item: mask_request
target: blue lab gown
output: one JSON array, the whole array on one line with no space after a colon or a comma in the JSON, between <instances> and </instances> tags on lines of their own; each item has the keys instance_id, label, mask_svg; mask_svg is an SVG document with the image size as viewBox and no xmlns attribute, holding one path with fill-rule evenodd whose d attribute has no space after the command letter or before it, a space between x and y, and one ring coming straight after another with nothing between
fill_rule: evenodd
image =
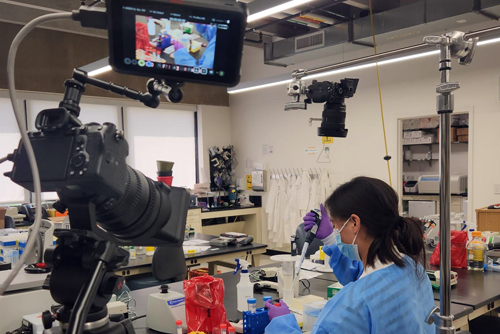
<instances>
[{"instance_id":1,"label":"blue lab gown","mask_svg":"<svg viewBox=\"0 0 500 334\"><path fill-rule=\"evenodd\" d=\"M373 272L347 285L331 299L327 303L321 312L312 330L311 334L362 334L369 333L392 334L435 334L435 326L426 324L425 319L434 307L434 302L431 284L422 266L417 266L421 277L417 276L413 262L409 257L403 256L406 265L403 269L393 264L387 267ZM280 333L293 334L302 334L293 314L274 318L266 328L265 334L276 334Z\"/></svg>"},{"instance_id":2,"label":"blue lab gown","mask_svg":"<svg viewBox=\"0 0 500 334\"><path fill-rule=\"evenodd\" d=\"M336 244L328 246L323 247L323 251L330 257L329 264L338 280L344 286L351 282L355 281L360 277L363 272L363 266L361 261L354 261L343 255L340 251Z\"/></svg>"},{"instance_id":3,"label":"blue lab gown","mask_svg":"<svg viewBox=\"0 0 500 334\"><path fill-rule=\"evenodd\" d=\"M217 28L214 26L209 26L202 24L195 24L197 31L209 42L202 57L198 61L188 53L190 52L185 48L180 49L175 52L174 58L176 65L184 66L197 67L212 69L214 65L215 50L216 44L216 34Z\"/></svg>"}]
</instances>

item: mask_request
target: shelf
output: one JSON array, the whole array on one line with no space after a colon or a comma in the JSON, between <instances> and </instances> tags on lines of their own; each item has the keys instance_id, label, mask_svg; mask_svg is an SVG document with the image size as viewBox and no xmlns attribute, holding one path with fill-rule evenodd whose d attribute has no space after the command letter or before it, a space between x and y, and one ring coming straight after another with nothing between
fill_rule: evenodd
<instances>
[{"instance_id":1,"label":"shelf","mask_svg":"<svg viewBox=\"0 0 500 334\"><path fill-rule=\"evenodd\" d=\"M439 143L424 143L420 144L403 144L403 146L424 146L439 145ZM468 142L451 142L452 145L459 144L468 144Z\"/></svg>"},{"instance_id":2,"label":"shelf","mask_svg":"<svg viewBox=\"0 0 500 334\"><path fill-rule=\"evenodd\" d=\"M429 162L429 165L432 166L432 161L436 161L440 159L411 159L409 160L404 160L402 161L408 163L408 166L410 166L411 162L419 162L424 161Z\"/></svg>"},{"instance_id":3,"label":"shelf","mask_svg":"<svg viewBox=\"0 0 500 334\"><path fill-rule=\"evenodd\" d=\"M408 129L403 129L403 132L420 131L430 131L439 129L439 127L435 127L437 128L424 128Z\"/></svg>"},{"instance_id":4,"label":"shelf","mask_svg":"<svg viewBox=\"0 0 500 334\"><path fill-rule=\"evenodd\" d=\"M425 128L407 129L403 129L403 132L420 131L430 131L439 129L439 127L435 127L437 128ZM453 126L450 127L454 128L467 128L470 126L468 125L457 125Z\"/></svg>"}]
</instances>

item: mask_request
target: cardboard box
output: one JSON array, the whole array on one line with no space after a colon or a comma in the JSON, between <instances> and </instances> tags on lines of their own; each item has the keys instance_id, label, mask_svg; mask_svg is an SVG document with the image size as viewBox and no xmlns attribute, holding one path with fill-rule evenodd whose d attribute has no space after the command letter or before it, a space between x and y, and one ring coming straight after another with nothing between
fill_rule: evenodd
<instances>
[{"instance_id":1,"label":"cardboard box","mask_svg":"<svg viewBox=\"0 0 500 334\"><path fill-rule=\"evenodd\" d=\"M1 208L0 206L0 228L3 229L5 228L5 217L7 210L6 208Z\"/></svg>"},{"instance_id":2,"label":"cardboard box","mask_svg":"<svg viewBox=\"0 0 500 334\"><path fill-rule=\"evenodd\" d=\"M424 132L422 131L412 131L411 134L412 138L422 138L420 137L424 136Z\"/></svg>"},{"instance_id":3,"label":"cardboard box","mask_svg":"<svg viewBox=\"0 0 500 334\"><path fill-rule=\"evenodd\" d=\"M411 145L412 143L412 138L404 138L403 142L405 146L406 145Z\"/></svg>"},{"instance_id":4,"label":"cardboard box","mask_svg":"<svg viewBox=\"0 0 500 334\"><path fill-rule=\"evenodd\" d=\"M469 138L468 140L468 135L461 135L463 136L458 136L458 142L468 142Z\"/></svg>"},{"instance_id":5,"label":"cardboard box","mask_svg":"<svg viewBox=\"0 0 500 334\"><path fill-rule=\"evenodd\" d=\"M451 127L451 132L450 136L451 142L456 142L458 141L457 134L457 130L459 130L455 127ZM437 132L436 143L439 143L440 135L440 130L439 128Z\"/></svg>"},{"instance_id":6,"label":"cardboard box","mask_svg":"<svg viewBox=\"0 0 500 334\"><path fill-rule=\"evenodd\" d=\"M466 128L456 128L457 134L457 136L468 136L469 132L468 130L470 129Z\"/></svg>"},{"instance_id":7,"label":"cardboard box","mask_svg":"<svg viewBox=\"0 0 500 334\"><path fill-rule=\"evenodd\" d=\"M434 136L425 136L420 138L419 139L419 143L422 144L430 144L434 143L435 139L434 140Z\"/></svg>"},{"instance_id":8,"label":"cardboard box","mask_svg":"<svg viewBox=\"0 0 500 334\"><path fill-rule=\"evenodd\" d=\"M411 138L412 135L410 131L407 131L403 132L403 138L408 139L406 138Z\"/></svg>"}]
</instances>

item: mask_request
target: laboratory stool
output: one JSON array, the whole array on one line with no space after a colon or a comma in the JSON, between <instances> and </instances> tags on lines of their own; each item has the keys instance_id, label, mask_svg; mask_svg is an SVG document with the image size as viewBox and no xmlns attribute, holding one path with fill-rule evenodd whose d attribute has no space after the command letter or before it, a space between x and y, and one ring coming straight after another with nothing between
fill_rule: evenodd
<instances>
[{"instance_id":1,"label":"laboratory stool","mask_svg":"<svg viewBox=\"0 0 500 334\"><path fill-rule=\"evenodd\" d=\"M469 322L469 331L473 334L500 334L500 318L488 315L483 315Z\"/></svg>"},{"instance_id":2,"label":"laboratory stool","mask_svg":"<svg viewBox=\"0 0 500 334\"><path fill-rule=\"evenodd\" d=\"M131 276L126 279L126 284L131 291L172 283L184 280L184 278L187 272L187 268L185 263L184 252L182 246L180 247L158 247L153 255L152 264L152 273L146 273L144 274Z\"/></svg>"}]
</instances>

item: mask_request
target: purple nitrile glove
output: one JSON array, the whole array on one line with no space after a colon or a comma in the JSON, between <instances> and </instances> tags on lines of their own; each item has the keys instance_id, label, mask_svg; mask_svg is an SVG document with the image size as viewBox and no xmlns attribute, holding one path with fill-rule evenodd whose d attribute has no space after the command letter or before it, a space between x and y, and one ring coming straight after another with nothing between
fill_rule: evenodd
<instances>
[{"instance_id":1,"label":"purple nitrile glove","mask_svg":"<svg viewBox=\"0 0 500 334\"><path fill-rule=\"evenodd\" d=\"M333 226L329 218L329 216L325 209L323 204L320 205L321 215L321 221L318 230L316 234L316 238L322 239L326 238L333 233ZM303 217L304 223L304 228L306 232L310 230L316 223L316 218L313 212L308 212L304 218Z\"/></svg>"},{"instance_id":2,"label":"purple nitrile glove","mask_svg":"<svg viewBox=\"0 0 500 334\"><path fill-rule=\"evenodd\" d=\"M174 51L176 51L180 49L184 48L184 45L181 43L177 41L174 41Z\"/></svg>"},{"instance_id":3,"label":"purple nitrile glove","mask_svg":"<svg viewBox=\"0 0 500 334\"><path fill-rule=\"evenodd\" d=\"M281 299L280 300L281 307L280 305L279 307L274 305L271 300L269 300L265 303L265 307L269 310L268 313L269 319L272 320L277 317L285 315L290 314L290 311L288 307L285 302Z\"/></svg>"}]
</instances>

